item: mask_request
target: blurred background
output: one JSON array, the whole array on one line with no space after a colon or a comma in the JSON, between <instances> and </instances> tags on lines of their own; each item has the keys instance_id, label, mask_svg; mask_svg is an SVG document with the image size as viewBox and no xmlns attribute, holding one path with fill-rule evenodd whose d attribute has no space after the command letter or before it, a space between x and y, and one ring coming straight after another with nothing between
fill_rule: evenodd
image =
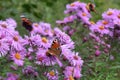
<instances>
[{"instance_id":1,"label":"blurred background","mask_svg":"<svg viewBox=\"0 0 120 80\"><path fill-rule=\"evenodd\" d=\"M55 21L61 19L65 16L63 12L64 12L66 5L67 4L72 3L70 2L78 1L76 0L0 0L0 19L4 20L5 19L10 17L15 19L18 23L18 26L21 26L20 19L20 15L24 14L27 18L30 18L33 22L37 22L41 21L48 22L52 24L52 26L55 26ZM117 8L119 9L120 8L119 4L120 6L120 1L118 0L78 0L82 2L88 2L86 3L90 2L95 4L96 5L96 9L99 14L94 14L93 12L94 20L100 19L98 18L102 17L100 16L102 12L103 12L109 8Z\"/></svg>"}]
</instances>

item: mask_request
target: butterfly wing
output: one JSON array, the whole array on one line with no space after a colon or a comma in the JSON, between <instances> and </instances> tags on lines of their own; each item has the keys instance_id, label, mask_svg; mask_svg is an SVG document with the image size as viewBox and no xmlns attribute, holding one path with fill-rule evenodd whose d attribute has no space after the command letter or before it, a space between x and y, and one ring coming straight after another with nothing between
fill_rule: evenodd
<instances>
[{"instance_id":1,"label":"butterfly wing","mask_svg":"<svg viewBox=\"0 0 120 80\"><path fill-rule=\"evenodd\" d=\"M51 46L52 47L48 49L47 54L47 55L56 56L58 57L61 53L60 43L59 43L58 39L54 39L56 40L53 40L53 42Z\"/></svg>"},{"instance_id":2,"label":"butterfly wing","mask_svg":"<svg viewBox=\"0 0 120 80\"><path fill-rule=\"evenodd\" d=\"M32 31L33 29L32 25L32 21L31 21L25 17L22 17L21 20L22 20L22 24L28 31Z\"/></svg>"}]
</instances>

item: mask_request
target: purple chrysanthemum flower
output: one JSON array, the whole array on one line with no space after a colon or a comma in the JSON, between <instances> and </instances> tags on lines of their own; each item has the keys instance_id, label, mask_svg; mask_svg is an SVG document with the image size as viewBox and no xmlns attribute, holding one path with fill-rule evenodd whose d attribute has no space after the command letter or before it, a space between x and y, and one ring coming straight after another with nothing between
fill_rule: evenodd
<instances>
[{"instance_id":1,"label":"purple chrysanthemum flower","mask_svg":"<svg viewBox=\"0 0 120 80\"><path fill-rule=\"evenodd\" d=\"M108 11L103 13L102 15L103 19L106 19L110 21L111 20L117 19L116 18L117 16L115 15L119 12L118 11L117 9L108 9Z\"/></svg>"},{"instance_id":2,"label":"purple chrysanthemum flower","mask_svg":"<svg viewBox=\"0 0 120 80\"><path fill-rule=\"evenodd\" d=\"M77 54L79 53L72 53L74 54L71 53L72 56L69 58L69 60L71 64L71 65L76 66L82 66L83 65L83 61L79 55Z\"/></svg>"},{"instance_id":3,"label":"purple chrysanthemum flower","mask_svg":"<svg viewBox=\"0 0 120 80\"><path fill-rule=\"evenodd\" d=\"M17 74L11 73L7 73L7 78L4 79L7 80L19 80L19 76Z\"/></svg>"},{"instance_id":4,"label":"purple chrysanthemum flower","mask_svg":"<svg viewBox=\"0 0 120 80\"><path fill-rule=\"evenodd\" d=\"M31 35L30 37L26 36L25 37L26 42L25 43L26 45L30 45L32 47L37 46L38 48L42 48L46 49L50 47L50 43L49 39L46 38L48 37L41 37L41 36L37 34L35 35Z\"/></svg>"},{"instance_id":5,"label":"purple chrysanthemum flower","mask_svg":"<svg viewBox=\"0 0 120 80\"><path fill-rule=\"evenodd\" d=\"M109 34L109 29L104 25L103 24L100 20L100 23L98 20L98 22L90 27L90 29L93 33L97 32L101 34Z\"/></svg>"},{"instance_id":6,"label":"purple chrysanthemum flower","mask_svg":"<svg viewBox=\"0 0 120 80\"><path fill-rule=\"evenodd\" d=\"M32 35L29 37L30 36L25 36L25 40L26 40L25 44L28 45L33 46L37 46L41 43L39 43L41 38L40 35L36 34L38 35Z\"/></svg>"},{"instance_id":7,"label":"purple chrysanthemum flower","mask_svg":"<svg viewBox=\"0 0 120 80\"><path fill-rule=\"evenodd\" d=\"M5 32L3 33L7 36L13 35L15 31L12 26L11 28L8 23L5 21L0 21L0 31Z\"/></svg>"},{"instance_id":8,"label":"purple chrysanthemum flower","mask_svg":"<svg viewBox=\"0 0 120 80\"><path fill-rule=\"evenodd\" d=\"M73 22L76 18L76 16L74 15L70 15L72 16L65 17L63 21L64 21L65 25L67 23L69 23Z\"/></svg>"},{"instance_id":9,"label":"purple chrysanthemum flower","mask_svg":"<svg viewBox=\"0 0 120 80\"><path fill-rule=\"evenodd\" d=\"M9 48L9 44L4 40L0 40L0 57L6 55L10 49Z\"/></svg>"},{"instance_id":10,"label":"purple chrysanthemum flower","mask_svg":"<svg viewBox=\"0 0 120 80\"><path fill-rule=\"evenodd\" d=\"M24 49L22 42L23 43L24 43L24 39L19 35L15 35L11 37L9 37L9 41L11 42L11 47L17 50L18 51L20 51Z\"/></svg>"},{"instance_id":11,"label":"purple chrysanthemum flower","mask_svg":"<svg viewBox=\"0 0 120 80\"><path fill-rule=\"evenodd\" d=\"M42 28L43 32L40 34L43 35L51 37L54 35L53 32L52 28L51 30L51 25L48 23L40 22L39 24Z\"/></svg>"},{"instance_id":12,"label":"purple chrysanthemum flower","mask_svg":"<svg viewBox=\"0 0 120 80\"><path fill-rule=\"evenodd\" d=\"M43 49L39 49L39 50L36 55L36 60L37 58L36 64L40 65L44 65L49 66L57 64L56 63L56 61L54 57L50 58L52 57L46 56L46 54L47 50Z\"/></svg>"},{"instance_id":13,"label":"purple chrysanthemum flower","mask_svg":"<svg viewBox=\"0 0 120 80\"><path fill-rule=\"evenodd\" d=\"M24 58L25 54L24 56L25 53L21 52L13 52L15 51L11 52L11 58L14 62L15 64L19 66L23 66L24 62Z\"/></svg>"},{"instance_id":14,"label":"purple chrysanthemum flower","mask_svg":"<svg viewBox=\"0 0 120 80\"><path fill-rule=\"evenodd\" d=\"M68 35L63 32L58 28L56 28L54 29L56 37L59 39L61 44L63 45L64 43L64 45L69 44L67 45L72 44L71 47L72 49L74 47L74 43Z\"/></svg>"},{"instance_id":15,"label":"purple chrysanthemum flower","mask_svg":"<svg viewBox=\"0 0 120 80\"><path fill-rule=\"evenodd\" d=\"M9 27L13 28L13 31L17 26L17 24L15 20L11 18L7 18L9 19L6 19L6 21L9 25Z\"/></svg>"},{"instance_id":16,"label":"purple chrysanthemum flower","mask_svg":"<svg viewBox=\"0 0 120 80\"><path fill-rule=\"evenodd\" d=\"M34 67L30 66L28 66L22 70L23 74L27 76L31 76L36 77L38 76L38 72L36 71Z\"/></svg>"},{"instance_id":17,"label":"purple chrysanthemum flower","mask_svg":"<svg viewBox=\"0 0 120 80\"><path fill-rule=\"evenodd\" d=\"M49 80L58 80L58 71L56 70L52 70L48 72L46 72L44 73L48 79Z\"/></svg>"},{"instance_id":18,"label":"purple chrysanthemum flower","mask_svg":"<svg viewBox=\"0 0 120 80\"><path fill-rule=\"evenodd\" d=\"M65 76L65 80L74 80L76 78L80 78L82 76L80 72L81 72L81 68L78 66L74 67L70 66L67 66L63 72Z\"/></svg>"},{"instance_id":19,"label":"purple chrysanthemum flower","mask_svg":"<svg viewBox=\"0 0 120 80\"><path fill-rule=\"evenodd\" d=\"M70 30L72 28L69 26L64 26L63 28L63 32L64 30L65 32Z\"/></svg>"}]
</instances>

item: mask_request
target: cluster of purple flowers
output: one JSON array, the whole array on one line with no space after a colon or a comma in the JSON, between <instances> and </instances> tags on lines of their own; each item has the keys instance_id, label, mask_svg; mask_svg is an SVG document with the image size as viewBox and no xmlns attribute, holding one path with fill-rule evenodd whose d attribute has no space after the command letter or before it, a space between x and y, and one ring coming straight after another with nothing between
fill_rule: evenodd
<instances>
[{"instance_id":1,"label":"cluster of purple flowers","mask_svg":"<svg viewBox=\"0 0 120 80\"><path fill-rule=\"evenodd\" d=\"M74 22L76 20L78 20L82 22L80 23L86 24L90 24L90 21L89 21L92 16L91 15L88 9L88 5L87 4L82 2L77 1L75 2L74 2L70 4L66 5L66 11L65 9L64 13L70 16L65 17L62 21L57 20L59 21L55 21L59 24L66 24Z\"/></svg>"},{"instance_id":2,"label":"cluster of purple flowers","mask_svg":"<svg viewBox=\"0 0 120 80\"><path fill-rule=\"evenodd\" d=\"M101 34L102 35L110 35L108 36L115 38L113 37L118 37L119 39L119 33L120 35L119 31L120 21L120 10L114 9L109 9L109 10L103 13L102 16L103 19L96 22L96 23L91 25L90 28L90 29L93 33L97 32Z\"/></svg>"},{"instance_id":3,"label":"cluster of purple flowers","mask_svg":"<svg viewBox=\"0 0 120 80\"><path fill-rule=\"evenodd\" d=\"M15 30L15 29L17 25L15 21L13 19L9 18L10 19L6 19L6 21L2 21L1 19L0 24L0 56L7 56L5 55L9 54L10 61L11 60L15 61L13 62L20 66L22 66L24 61L23 62L25 50L24 48L24 44L22 43L24 43L24 39L19 35L18 31Z\"/></svg>"},{"instance_id":4,"label":"cluster of purple flowers","mask_svg":"<svg viewBox=\"0 0 120 80\"><path fill-rule=\"evenodd\" d=\"M114 39L119 39L120 37L120 10L114 9L110 9L102 14L102 20L98 20L95 24L95 22L90 20L92 17L90 12L92 11L96 11L94 9L95 5L90 3L87 4L82 2L77 1L75 2L74 2L70 4L66 5L66 11L65 9L64 13L67 14L67 18L66 16L63 20L60 20L56 21L57 24L61 26L63 26L63 31L64 31L70 36L72 36L74 32L76 32L78 26L80 29L80 24L83 24L83 26L87 26L89 28L85 28L90 30L90 34L88 35L91 36L87 39L91 39L90 38L94 40L95 55L98 56L102 53L108 53L111 46L109 43L110 42L110 38L112 39L116 38ZM102 44L102 49L105 49L101 51L101 47L100 47Z\"/></svg>"},{"instance_id":5,"label":"cluster of purple flowers","mask_svg":"<svg viewBox=\"0 0 120 80\"><path fill-rule=\"evenodd\" d=\"M64 14L69 15L62 20L60 20L56 21L56 23L62 26L63 26L63 30L67 32L67 34L71 36L71 34L72 36L75 31L76 33L76 29L74 28L76 28L79 23L80 25L80 23L84 25L91 25L90 18L92 17L90 13L89 6L88 4L81 2L77 1L70 4L67 4L66 7L66 11L65 9ZM72 23L75 24L73 23L78 24L76 25L71 26L73 25L71 25Z\"/></svg>"},{"instance_id":6,"label":"cluster of purple flowers","mask_svg":"<svg viewBox=\"0 0 120 80\"><path fill-rule=\"evenodd\" d=\"M21 71L23 75L31 76L35 76L35 77L39 76L39 72L38 68L33 68L35 67L39 67L44 66L48 68L52 66L59 66L59 68L65 68L61 71L63 75L60 75L59 71L56 70L58 69L54 69L48 72L49 71L45 71L43 74L45 73L45 75L48 79L49 80L58 80L60 76L64 76L65 80L71 80L71 78L80 78L81 76L81 69L83 64L83 60L81 58L77 53L73 51L74 47L74 43L68 35L60 30L61 29L57 28L52 29L50 24L48 23L43 22L37 23L33 23L33 30L28 34L30 35L26 35L23 37L20 36L18 31L14 30L17 26L16 22L13 19L9 18L10 19L6 19L6 21L0 21L0 53L1 57L4 57L8 60L12 62L11 65L11 69L14 70L22 69L18 67L23 67L22 71ZM49 49L51 46L54 39L58 38L60 44L61 52L60 56L56 57L57 56L50 56L46 55L46 53ZM9 77L5 80L11 80L9 79L16 80L17 80L20 75L19 76L16 74L11 73L7 76ZM27 62L30 63L26 68L25 66ZM71 68L71 71L68 69ZM31 64L33 65L30 65Z\"/></svg>"},{"instance_id":7,"label":"cluster of purple flowers","mask_svg":"<svg viewBox=\"0 0 120 80\"><path fill-rule=\"evenodd\" d=\"M104 52L107 53L108 53L109 50L111 45L108 43L106 43L112 39L119 39L120 37L120 10L114 9L108 9L107 11L102 14L102 20L97 21L96 23L92 24L91 25L89 28L91 32L90 31L90 36L99 44L103 45L104 47ZM97 52L99 51L99 46L96 51L96 55L100 55L101 52Z\"/></svg>"}]
</instances>

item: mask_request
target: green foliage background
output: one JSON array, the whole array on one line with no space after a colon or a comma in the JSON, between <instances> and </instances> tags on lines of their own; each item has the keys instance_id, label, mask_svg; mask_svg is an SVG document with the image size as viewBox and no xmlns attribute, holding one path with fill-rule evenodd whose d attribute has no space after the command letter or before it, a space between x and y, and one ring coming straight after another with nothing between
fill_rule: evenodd
<instances>
[{"instance_id":1,"label":"green foliage background","mask_svg":"<svg viewBox=\"0 0 120 80\"><path fill-rule=\"evenodd\" d=\"M54 27L56 26L55 22L60 19L60 20L64 18L64 12L66 5L67 4L75 1L77 0L0 0L0 20L3 20L10 17L15 19L16 20L18 24L18 28L17 29L19 30L21 35L25 34L26 32L24 28L22 27L20 19L20 16L23 14L27 17L31 19L34 22L44 21L45 22L51 23L52 27ZM120 56L116 50L112 52L115 58L115 60L114 61L110 61L107 54L103 54L99 57L94 57L93 59L89 59L88 57L93 54L92 51L86 49L91 47L92 49L92 44L91 42L83 44L81 44L82 39L85 34L83 31L85 31L81 28L80 27L80 32L74 34L74 36L72 36L72 38L76 43L76 51L80 52L80 55L85 62L84 61L83 71L82 69L83 78L82 76L81 80L119 80L120 78L120 60L119 56ZM99 14L92 13L93 17L92 20L96 21L99 19L101 19L101 14L109 8L115 8L120 9L120 0L84 0L80 0L78 1L85 2L90 2L95 4L96 5L96 9ZM0 65L0 68L4 66ZM115 43L114 45L116 45Z\"/></svg>"}]
</instances>

